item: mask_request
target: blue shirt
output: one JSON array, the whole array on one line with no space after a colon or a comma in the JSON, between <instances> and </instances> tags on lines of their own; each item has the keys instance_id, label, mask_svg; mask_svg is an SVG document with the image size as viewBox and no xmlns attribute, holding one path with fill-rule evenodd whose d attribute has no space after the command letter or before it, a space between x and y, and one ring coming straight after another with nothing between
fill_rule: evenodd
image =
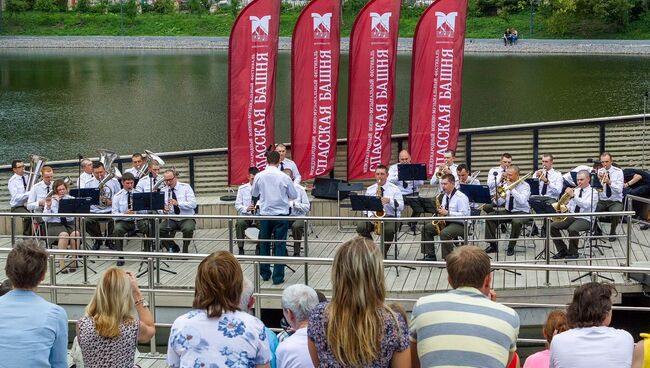
<instances>
[{"instance_id":1,"label":"blue shirt","mask_svg":"<svg viewBox=\"0 0 650 368\"><path fill-rule=\"evenodd\" d=\"M0 368L28 367L33 368L47 367L62 368L68 367L67 360L67 349L68 337L67 314L63 308L47 301L32 291L22 290L13 290L0 298L0 358Z\"/></svg>"}]
</instances>

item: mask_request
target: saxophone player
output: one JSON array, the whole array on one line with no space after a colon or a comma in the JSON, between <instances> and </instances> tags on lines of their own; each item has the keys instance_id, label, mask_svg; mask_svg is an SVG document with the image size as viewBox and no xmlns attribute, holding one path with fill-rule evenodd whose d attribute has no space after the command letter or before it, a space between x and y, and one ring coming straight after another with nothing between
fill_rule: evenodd
<instances>
[{"instance_id":1,"label":"saxophone player","mask_svg":"<svg viewBox=\"0 0 650 368\"><path fill-rule=\"evenodd\" d=\"M445 221L445 225L442 230L435 226L429 221L425 223L421 237L422 243L421 250L424 254L423 261L435 261L436 257L434 244L429 242L434 240L435 235L439 235L442 242L441 253L443 259L446 259L447 255L453 251L454 245L453 241L460 237L464 237L464 225L463 221L455 221L451 218L455 216L470 216L470 206L468 197L460 191L456 189L454 176L450 174L444 174L440 181L443 190L441 194L442 198L440 201L441 206L437 210L438 216L451 217Z\"/></svg>"},{"instance_id":2,"label":"saxophone player","mask_svg":"<svg viewBox=\"0 0 650 368\"><path fill-rule=\"evenodd\" d=\"M619 168L613 165L613 158L609 152L603 152L600 156L600 160L602 167L598 172L598 176L604 189L599 194L599 200L595 212L615 212L624 210L623 201L623 196L624 178L623 171ZM611 225L609 242L616 241L616 229L620 220L619 217L614 216L609 218ZM602 235L601 229L596 225L596 235Z\"/></svg>"},{"instance_id":3,"label":"saxophone player","mask_svg":"<svg viewBox=\"0 0 650 368\"><path fill-rule=\"evenodd\" d=\"M569 245L568 252L565 242L561 239L553 239L557 252L552 258L555 259L574 259L578 258L578 237L580 232L589 230L591 226L591 218L577 216L575 217L568 217L560 222L552 222L550 226L550 233L552 237L561 237L561 230L568 230L569 236L577 238L569 239ZM576 214L581 212L585 213L592 212L598 202L598 194L590 185L591 176L589 170L583 170L578 172L577 177L577 188L566 187L565 192L571 199L568 204L568 212Z\"/></svg>"},{"instance_id":4,"label":"saxophone player","mask_svg":"<svg viewBox=\"0 0 650 368\"><path fill-rule=\"evenodd\" d=\"M488 208L489 214L499 215L510 214L526 214L530 212L529 202L530 194L530 187L528 183L520 179L520 168L516 165L511 165L506 169L505 174L508 185L504 188L508 188L505 192L505 208L500 208L496 211L492 208ZM498 251L497 242L493 241L496 237L496 229L498 223L512 222L510 237L506 255L510 256L514 255L514 248L516 244L516 239L519 237L522 226L529 220L526 218L515 218L517 219L494 220L486 220L485 232L489 245L485 250L488 253L493 253ZM497 196L497 200L499 204L503 199ZM497 192L495 187L495 193Z\"/></svg>"},{"instance_id":5,"label":"saxophone player","mask_svg":"<svg viewBox=\"0 0 650 368\"><path fill-rule=\"evenodd\" d=\"M456 158L456 152L453 150L448 150L443 155L444 159L444 163L437 168L435 172L430 181L430 185L434 186L438 183L440 191L442 191L442 186L440 180L444 174L452 174L457 181L458 179L457 169L458 165L454 163Z\"/></svg>"},{"instance_id":6,"label":"saxophone player","mask_svg":"<svg viewBox=\"0 0 650 368\"><path fill-rule=\"evenodd\" d=\"M375 171L375 177L376 183L368 187L365 193L366 196L377 196L381 191L381 201L383 205L384 212L386 217L400 217L401 212L404 208L404 202L402 194L399 188L395 185L387 181L388 171L386 165L378 165ZM383 228L385 242L384 249L384 257L386 257L390 244L394 241L398 226L398 222L385 222ZM363 237L372 238L371 232L375 231L374 223L370 221L366 221L357 224L357 233ZM374 213L370 212L366 214L370 218L374 217Z\"/></svg>"},{"instance_id":7,"label":"saxophone player","mask_svg":"<svg viewBox=\"0 0 650 368\"><path fill-rule=\"evenodd\" d=\"M116 193L120 191L120 184L114 177L104 183L102 190L100 190L100 205L91 205L90 212L97 214L108 214L111 212L112 196ZM99 239L102 235L99 221L107 221L107 233L112 234L114 229L113 222L108 218L89 218L85 219L86 223L86 230L91 236L96 238L92 247L93 250L99 250L102 243L103 242ZM99 188L101 182L105 181L107 177L107 173L103 163L97 161L93 163L93 179L87 182L85 188ZM111 248L112 241L107 240L105 244L108 248Z\"/></svg>"}]
</instances>

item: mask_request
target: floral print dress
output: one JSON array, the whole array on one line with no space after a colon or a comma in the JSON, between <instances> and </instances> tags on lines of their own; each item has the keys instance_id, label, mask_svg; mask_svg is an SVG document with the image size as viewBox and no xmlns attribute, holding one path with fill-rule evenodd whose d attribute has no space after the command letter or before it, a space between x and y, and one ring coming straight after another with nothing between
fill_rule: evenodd
<instances>
[{"instance_id":1,"label":"floral print dress","mask_svg":"<svg viewBox=\"0 0 650 368\"><path fill-rule=\"evenodd\" d=\"M177 368L192 368L197 367L214 368L219 367L242 368L253 368L257 365L269 363L271 355L263 324L260 320L249 314L239 311L223 313L219 318L208 318L206 310L192 310L176 319L172 326L168 345L167 362L170 367Z\"/></svg>"}]
</instances>

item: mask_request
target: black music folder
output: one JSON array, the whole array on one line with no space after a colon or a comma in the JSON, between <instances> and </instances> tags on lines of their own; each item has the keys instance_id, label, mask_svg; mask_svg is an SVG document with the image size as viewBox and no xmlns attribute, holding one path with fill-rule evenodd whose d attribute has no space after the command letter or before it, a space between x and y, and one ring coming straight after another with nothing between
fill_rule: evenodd
<instances>
[{"instance_id":1,"label":"black music folder","mask_svg":"<svg viewBox=\"0 0 650 368\"><path fill-rule=\"evenodd\" d=\"M85 197L81 198L64 198L59 201L59 206L58 213L79 213L81 214L90 213L90 207L92 203L92 199L89 197Z\"/></svg>"},{"instance_id":2,"label":"black music folder","mask_svg":"<svg viewBox=\"0 0 650 368\"><path fill-rule=\"evenodd\" d=\"M539 179L537 178L529 178L525 180L528 184L529 184L530 188L531 195L540 195L539 190Z\"/></svg>"},{"instance_id":3,"label":"black music folder","mask_svg":"<svg viewBox=\"0 0 650 368\"><path fill-rule=\"evenodd\" d=\"M99 205L99 199L100 195L99 190L98 188L85 188L81 189L71 189L70 191L70 195L76 198L91 198L91 205Z\"/></svg>"},{"instance_id":4,"label":"black music folder","mask_svg":"<svg viewBox=\"0 0 650 368\"><path fill-rule=\"evenodd\" d=\"M492 199L489 188L487 185L460 184L459 190L468 197L469 201L473 203L491 203Z\"/></svg>"},{"instance_id":5,"label":"black music folder","mask_svg":"<svg viewBox=\"0 0 650 368\"><path fill-rule=\"evenodd\" d=\"M134 193L132 198L133 202L133 211L154 210L163 210L165 206L165 194L162 192L145 192L143 193Z\"/></svg>"},{"instance_id":6,"label":"black music folder","mask_svg":"<svg viewBox=\"0 0 650 368\"><path fill-rule=\"evenodd\" d=\"M359 195L352 194L349 196L351 203L353 211L370 211L375 212L384 210L383 205L380 198L373 196Z\"/></svg>"},{"instance_id":7,"label":"black music folder","mask_svg":"<svg viewBox=\"0 0 650 368\"><path fill-rule=\"evenodd\" d=\"M413 164L397 164L398 176L398 180L403 181L427 180L427 176L426 165L423 163L417 163Z\"/></svg>"}]
</instances>

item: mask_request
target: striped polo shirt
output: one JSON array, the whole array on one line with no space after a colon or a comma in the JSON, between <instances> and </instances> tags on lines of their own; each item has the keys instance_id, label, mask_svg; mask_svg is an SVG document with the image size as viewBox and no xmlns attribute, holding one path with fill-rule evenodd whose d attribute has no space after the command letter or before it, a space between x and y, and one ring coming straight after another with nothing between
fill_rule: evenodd
<instances>
[{"instance_id":1,"label":"striped polo shirt","mask_svg":"<svg viewBox=\"0 0 650 368\"><path fill-rule=\"evenodd\" d=\"M513 309L492 301L477 289L469 287L463 287L443 293L420 298L414 307L410 327L410 338L413 343L417 342L417 349L421 367L460 366L468 367L503 368L507 364L509 353L516 351L516 342L520 324L519 317Z\"/></svg>"}]
</instances>

